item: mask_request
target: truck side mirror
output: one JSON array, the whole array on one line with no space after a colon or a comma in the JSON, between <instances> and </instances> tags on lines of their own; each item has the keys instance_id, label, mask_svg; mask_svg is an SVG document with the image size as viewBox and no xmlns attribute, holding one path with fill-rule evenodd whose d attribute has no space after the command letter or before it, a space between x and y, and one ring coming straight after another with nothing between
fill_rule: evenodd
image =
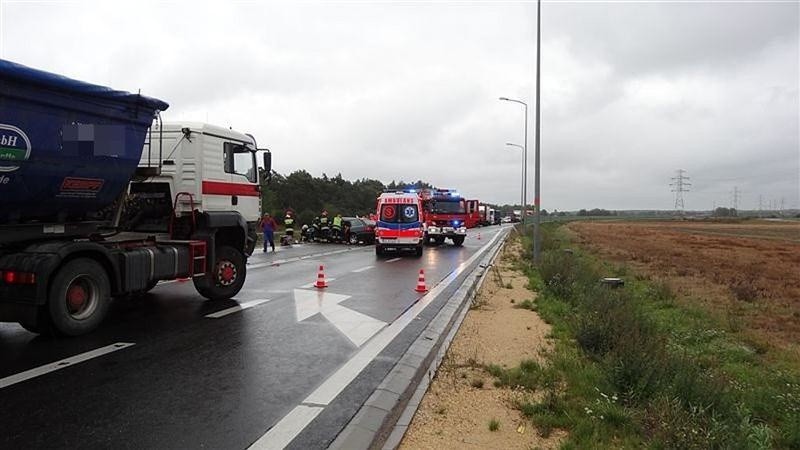
<instances>
[{"instance_id":1,"label":"truck side mirror","mask_svg":"<svg viewBox=\"0 0 800 450\"><path fill-rule=\"evenodd\" d=\"M262 184L270 183L269 182L271 179L271 152L267 149L260 149L257 151L263 151L262 157L263 159L263 167L261 172L262 176Z\"/></svg>"},{"instance_id":2,"label":"truck side mirror","mask_svg":"<svg viewBox=\"0 0 800 450\"><path fill-rule=\"evenodd\" d=\"M263 156L263 166L266 172L271 173L271 153L269 150L265 149L261 150L260 148L260 151L264 151Z\"/></svg>"}]
</instances>

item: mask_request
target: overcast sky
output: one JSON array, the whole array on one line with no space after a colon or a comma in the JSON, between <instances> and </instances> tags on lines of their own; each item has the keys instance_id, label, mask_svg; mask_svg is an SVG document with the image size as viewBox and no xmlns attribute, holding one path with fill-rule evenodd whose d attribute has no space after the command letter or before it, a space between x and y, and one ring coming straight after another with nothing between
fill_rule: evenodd
<instances>
[{"instance_id":1,"label":"overcast sky","mask_svg":"<svg viewBox=\"0 0 800 450\"><path fill-rule=\"evenodd\" d=\"M438 186L457 188L467 196L495 203L520 202L521 151L504 143L523 144L523 106L497 100L501 95L529 102L529 203L533 196L536 3L514 2L264 2L26 1L0 0L0 58L76 78L156 97L171 103L164 120L206 121L254 134L260 146L272 148L274 169L283 174L302 168L315 175L341 173L346 179L427 180ZM800 208L800 8L798 2L546 2L542 6L542 208L565 210L598 207L612 209L672 209L675 200L669 185L676 169L685 169L692 185L684 200L688 210L732 205L734 187L741 191L740 209L757 208L758 204Z\"/></svg>"}]
</instances>

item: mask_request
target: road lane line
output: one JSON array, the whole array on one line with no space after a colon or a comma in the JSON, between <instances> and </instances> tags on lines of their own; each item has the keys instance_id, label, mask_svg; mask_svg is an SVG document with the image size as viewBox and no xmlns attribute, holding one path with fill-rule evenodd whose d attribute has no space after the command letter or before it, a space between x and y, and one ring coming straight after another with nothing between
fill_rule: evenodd
<instances>
[{"instance_id":1,"label":"road lane line","mask_svg":"<svg viewBox=\"0 0 800 450\"><path fill-rule=\"evenodd\" d=\"M435 298L455 281L461 273L490 248L502 234L498 232L489 242L479 249L467 260L461 264L444 279L408 309L397 319L374 336L349 360L328 378L297 406L264 435L250 447L251 449L276 448L282 448L289 444L321 411L315 411L314 416L305 420L309 414L307 404L322 405L329 405L364 369L372 361L388 346L390 342L416 318ZM276 443L271 442L269 437L273 430L278 430L272 438L276 438ZM286 436L287 430L292 430L293 436ZM281 439L278 443L277 436Z\"/></svg>"},{"instance_id":2,"label":"road lane line","mask_svg":"<svg viewBox=\"0 0 800 450\"><path fill-rule=\"evenodd\" d=\"M266 433L249 447L249 449L262 450L283 449L310 423L311 423L324 408L323 406L313 406L299 405Z\"/></svg>"},{"instance_id":3,"label":"road lane line","mask_svg":"<svg viewBox=\"0 0 800 450\"><path fill-rule=\"evenodd\" d=\"M233 313L259 305L266 302L270 301L270 299L260 299L241 303L237 305L205 316L207 318L220 318Z\"/></svg>"},{"instance_id":4,"label":"road lane line","mask_svg":"<svg viewBox=\"0 0 800 450\"><path fill-rule=\"evenodd\" d=\"M372 265L369 266L366 266L358 269L352 270L352 272L357 273L363 272L375 267Z\"/></svg>"},{"instance_id":5,"label":"road lane line","mask_svg":"<svg viewBox=\"0 0 800 450\"><path fill-rule=\"evenodd\" d=\"M338 250L299 256L275 260L270 260L251 263L248 260L247 267L249 269L256 269L303 260L309 259L313 259L321 257L334 255L356 250L361 250L357 248L352 248L350 249L342 249Z\"/></svg>"},{"instance_id":6,"label":"road lane line","mask_svg":"<svg viewBox=\"0 0 800 450\"><path fill-rule=\"evenodd\" d=\"M388 263L392 263L400 260L403 258L398 257L396 258L390 259L384 262Z\"/></svg>"},{"instance_id":7,"label":"road lane line","mask_svg":"<svg viewBox=\"0 0 800 450\"><path fill-rule=\"evenodd\" d=\"M123 342L119 342L70 357L13 375L0 379L0 389L65 368L70 367L82 362L135 345L134 343Z\"/></svg>"}]
</instances>

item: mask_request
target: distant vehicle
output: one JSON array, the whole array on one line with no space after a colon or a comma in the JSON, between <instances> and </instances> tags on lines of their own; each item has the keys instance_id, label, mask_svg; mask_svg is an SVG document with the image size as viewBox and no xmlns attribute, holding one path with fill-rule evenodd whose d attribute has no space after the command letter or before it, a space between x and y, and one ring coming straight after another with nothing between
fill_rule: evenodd
<instances>
[{"instance_id":1,"label":"distant vehicle","mask_svg":"<svg viewBox=\"0 0 800 450\"><path fill-rule=\"evenodd\" d=\"M511 216L504 216L506 217L502 217L501 222L502 223L512 223L513 220Z\"/></svg>"},{"instance_id":2,"label":"distant vehicle","mask_svg":"<svg viewBox=\"0 0 800 450\"><path fill-rule=\"evenodd\" d=\"M483 218L481 214L480 207L481 206L479 200L465 200L466 216L464 221L465 225L468 229L483 225Z\"/></svg>"},{"instance_id":3,"label":"distant vehicle","mask_svg":"<svg viewBox=\"0 0 800 450\"><path fill-rule=\"evenodd\" d=\"M369 244L373 244L375 240L375 228L376 222L365 218L343 217L343 223L345 226L350 225L350 232L348 240L348 243L355 245L360 243Z\"/></svg>"},{"instance_id":4,"label":"distant vehicle","mask_svg":"<svg viewBox=\"0 0 800 450\"><path fill-rule=\"evenodd\" d=\"M480 219L479 224L482 226L487 226L499 224L501 219L499 215L498 211L492 208L487 205L480 205L479 208Z\"/></svg>"},{"instance_id":5,"label":"distant vehicle","mask_svg":"<svg viewBox=\"0 0 800 450\"><path fill-rule=\"evenodd\" d=\"M413 249L418 257L422 256L423 252L424 226L422 220L422 202L418 194L411 192L393 191L395 192L384 192L378 197L376 213L378 217L375 234L375 249L376 255L381 256L388 249L400 250Z\"/></svg>"}]
</instances>

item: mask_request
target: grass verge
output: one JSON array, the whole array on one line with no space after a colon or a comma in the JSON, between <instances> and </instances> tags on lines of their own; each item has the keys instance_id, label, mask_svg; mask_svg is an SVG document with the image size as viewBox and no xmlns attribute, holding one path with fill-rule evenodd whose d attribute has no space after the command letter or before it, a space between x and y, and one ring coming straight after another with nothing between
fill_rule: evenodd
<instances>
[{"instance_id":1,"label":"grass verge","mask_svg":"<svg viewBox=\"0 0 800 450\"><path fill-rule=\"evenodd\" d=\"M612 267L574 248L566 249L570 242L556 223L543 226L543 260L537 270L520 262L530 279L530 286L540 292L537 301L519 306L534 309L552 326L556 344L546 366L528 360L516 368L486 367L499 385L544 390L542 401L517 405L545 436L554 428L568 429L570 435L563 448L653 448L698 449L723 448L800 448L800 370L781 361L768 360L745 339L730 331L715 317L703 310L679 305L668 285L635 277L627 267ZM626 282L625 288L611 289L597 283L602 276L623 276Z\"/></svg>"}]
</instances>

